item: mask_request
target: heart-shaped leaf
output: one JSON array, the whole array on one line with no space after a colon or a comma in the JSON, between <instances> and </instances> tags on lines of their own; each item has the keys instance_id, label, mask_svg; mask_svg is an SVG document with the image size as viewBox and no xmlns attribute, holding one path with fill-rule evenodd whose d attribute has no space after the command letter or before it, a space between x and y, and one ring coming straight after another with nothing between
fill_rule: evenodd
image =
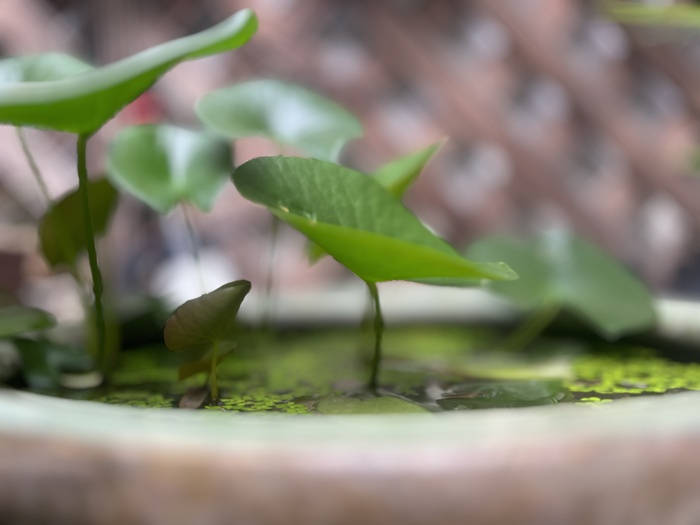
<instances>
[{"instance_id":1,"label":"heart-shaped leaf","mask_svg":"<svg viewBox=\"0 0 700 525\"><path fill-rule=\"evenodd\" d=\"M565 232L550 232L538 237L529 243L501 237L485 239L476 243L468 250L467 255L476 260L488 260L494 257L504 260L520 274L520 280L511 284L499 283L490 283L490 288L524 308L531 309L542 307L546 303L564 306L588 321L596 331L609 338L619 337L625 333L647 329L656 322L652 296L643 284L620 265L596 247L585 241Z\"/></svg>"},{"instance_id":2,"label":"heart-shaped leaf","mask_svg":"<svg viewBox=\"0 0 700 525\"><path fill-rule=\"evenodd\" d=\"M126 128L118 134L111 145L108 157L108 175L113 182L161 213L168 213L179 203L187 201L204 211L210 211L219 192L233 170L231 149L228 142L208 134L167 125L144 125Z\"/></svg>"},{"instance_id":3,"label":"heart-shaped leaf","mask_svg":"<svg viewBox=\"0 0 700 525\"><path fill-rule=\"evenodd\" d=\"M80 192L76 189L51 206L41 220L38 229L42 252L51 266L65 265L72 266L79 254L86 250L87 243L85 232ZM116 207L118 200L118 193L108 180L102 179L95 181L89 181L88 188L91 214L96 235L101 235L105 233L110 219Z\"/></svg>"},{"instance_id":4,"label":"heart-shaped leaf","mask_svg":"<svg viewBox=\"0 0 700 525\"><path fill-rule=\"evenodd\" d=\"M15 339L14 343L22 363L22 374L27 383L34 389L47 389L61 387L61 376L65 373L83 373L88 372L94 368L94 361L82 348L60 345L44 340Z\"/></svg>"},{"instance_id":5,"label":"heart-shaped leaf","mask_svg":"<svg viewBox=\"0 0 700 525\"><path fill-rule=\"evenodd\" d=\"M420 150L399 158L393 160L381 167L373 173L373 178L391 193L401 200L405 193L416 180L427 164L444 143L443 140Z\"/></svg>"},{"instance_id":6,"label":"heart-shaped leaf","mask_svg":"<svg viewBox=\"0 0 700 525\"><path fill-rule=\"evenodd\" d=\"M338 105L302 87L273 80L257 80L224 88L206 95L198 102L196 110L200 120L213 129L232 139L256 136L265 137L281 145L288 145L311 157L335 161L346 142L362 135L362 126L354 116Z\"/></svg>"},{"instance_id":7,"label":"heart-shaped leaf","mask_svg":"<svg viewBox=\"0 0 700 525\"><path fill-rule=\"evenodd\" d=\"M415 181L429 161L439 149L445 141L441 141L418 151L403 157L398 158L384 165L372 174L376 181L385 188L397 198L402 199L405 193ZM307 254L311 263L315 263L327 254L324 250L314 243L309 243L307 250Z\"/></svg>"},{"instance_id":8,"label":"heart-shaped leaf","mask_svg":"<svg viewBox=\"0 0 700 525\"><path fill-rule=\"evenodd\" d=\"M253 12L245 9L219 24L199 33L162 44L106 66L58 80L0 85L0 123L51 129L85 135L93 134L127 104L135 99L152 85L166 72L180 62L237 48L246 43L257 29L257 21Z\"/></svg>"},{"instance_id":9,"label":"heart-shaped leaf","mask_svg":"<svg viewBox=\"0 0 700 525\"><path fill-rule=\"evenodd\" d=\"M69 55L58 53L48 53L7 58L0 60L0 84L6 84L26 82L34 82L53 81L84 73L93 69L91 65Z\"/></svg>"},{"instance_id":10,"label":"heart-shaped leaf","mask_svg":"<svg viewBox=\"0 0 700 525\"><path fill-rule=\"evenodd\" d=\"M338 165L313 159L286 157L265 157L251 160L236 169L233 175L234 184L245 198L267 207L274 214L300 231L354 273L367 282L398 280L451 279L450 284L473 284L473 279L512 279L518 276L503 263L475 263L464 258L443 240L433 234L390 193L370 177Z\"/></svg>"},{"instance_id":11,"label":"heart-shaped leaf","mask_svg":"<svg viewBox=\"0 0 700 525\"><path fill-rule=\"evenodd\" d=\"M183 303L166 322L164 334L166 346L173 351L196 350L207 350L217 343L233 342L235 330L234 321L243 300L251 288L251 282L243 280L239 280L226 284L211 292Z\"/></svg>"},{"instance_id":12,"label":"heart-shaped leaf","mask_svg":"<svg viewBox=\"0 0 700 525\"><path fill-rule=\"evenodd\" d=\"M9 306L0 308L0 339L11 337L27 333L28 332L46 329L55 325L55 320L53 316L46 312L39 309L19 306Z\"/></svg>"}]
</instances>

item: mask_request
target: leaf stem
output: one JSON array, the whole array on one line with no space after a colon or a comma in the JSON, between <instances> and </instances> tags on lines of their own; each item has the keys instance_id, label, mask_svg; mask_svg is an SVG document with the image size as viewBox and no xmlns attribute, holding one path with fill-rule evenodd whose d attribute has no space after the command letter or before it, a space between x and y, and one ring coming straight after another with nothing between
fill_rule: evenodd
<instances>
[{"instance_id":1,"label":"leaf stem","mask_svg":"<svg viewBox=\"0 0 700 525\"><path fill-rule=\"evenodd\" d=\"M47 205L51 204L52 200L45 182L38 166L27 142L23 129L17 125L15 128L22 150L29 165L31 171L37 183L41 193L44 198Z\"/></svg>"},{"instance_id":2,"label":"leaf stem","mask_svg":"<svg viewBox=\"0 0 700 525\"><path fill-rule=\"evenodd\" d=\"M82 203L83 218L86 240L86 245L93 284L93 293L96 336L96 351L99 367L104 373L107 358L106 345L106 325L103 304L103 281L98 262L93 221L91 212L88 187L88 176L86 164L87 154L87 145L90 135L80 134L77 141L77 166L79 182L79 191Z\"/></svg>"},{"instance_id":3,"label":"leaf stem","mask_svg":"<svg viewBox=\"0 0 700 525\"><path fill-rule=\"evenodd\" d=\"M371 372L368 387L371 391L376 391L378 386L378 380L382 355L381 349L383 332L385 327L380 304L376 283L372 282L366 281L370 295L373 301L374 309L374 334L375 338L374 345L374 351L371 363Z\"/></svg>"},{"instance_id":4,"label":"leaf stem","mask_svg":"<svg viewBox=\"0 0 700 525\"><path fill-rule=\"evenodd\" d=\"M281 221L277 216L273 214L269 234L270 241L269 244L269 252L266 271L265 282L265 293L264 309L262 319L262 330L268 331L272 319L274 306L273 305L275 296L274 293L274 278L275 260L277 249L279 242L279 234L281 225Z\"/></svg>"},{"instance_id":5,"label":"leaf stem","mask_svg":"<svg viewBox=\"0 0 700 525\"><path fill-rule=\"evenodd\" d=\"M196 269L196 272L200 287L202 293L207 293L206 284L204 278L199 247L199 239L193 224L187 204L183 203L180 206L188 234L189 240Z\"/></svg>"},{"instance_id":6,"label":"leaf stem","mask_svg":"<svg viewBox=\"0 0 700 525\"><path fill-rule=\"evenodd\" d=\"M211 366L209 380L210 395L213 401L217 401L219 398L218 375L218 358L219 342L215 341L213 346L211 360Z\"/></svg>"},{"instance_id":7,"label":"leaf stem","mask_svg":"<svg viewBox=\"0 0 700 525\"><path fill-rule=\"evenodd\" d=\"M561 305L555 302L548 302L538 308L512 333L501 343L500 349L507 351L515 351L523 348L537 338L554 319L561 309Z\"/></svg>"}]
</instances>

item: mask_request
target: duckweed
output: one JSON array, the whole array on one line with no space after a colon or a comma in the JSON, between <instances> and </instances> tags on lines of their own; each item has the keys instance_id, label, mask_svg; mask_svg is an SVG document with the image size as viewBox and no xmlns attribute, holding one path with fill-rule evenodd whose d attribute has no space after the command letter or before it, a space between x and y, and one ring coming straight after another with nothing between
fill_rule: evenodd
<instances>
[{"instance_id":1,"label":"duckweed","mask_svg":"<svg viewBox=\"0 0 700 525\"><path fill-rule=\"evenodd\" d=\"M618 347L572 351L570 344L562 343L559 351L546 352L552 361L532 361L532 354L495 355L483 345L494 337L485 332L452 327L443 331L415 326L388 332L386 339L386 363L379 378L382 390L377 402L364 388L366 364L361 351L362 338L344 330L325 334L289 333L279 337L266 336L263 342L244 344L219 368L221 397L217 403L204 404L203 410L230 413L272 413L305 414L326 412L330 402L343 404L343 399L366 400L379 410L396 411L396 400L385 401L383 396L398 396L422 410L470 410L498 406L522 406L566 402L589 407L602 407L618 398L645 395L658 395L686 390L700 390L700 363L683 364L662 359L653 349ZM183 358L156 347L140 351L124 352L110 386L80 393L80 398L106 403L142 407L172 408L178 406L180 398L189 386L202 386L207 374L200 374L183 381L177 381L177 370ZM555 395L533 395L532 388L543 384L557 385ZM519 375L503 374L508 368L519 371ZM76 391L67 392L66 397L76 397Z\"/></svg>"}]
</instances>

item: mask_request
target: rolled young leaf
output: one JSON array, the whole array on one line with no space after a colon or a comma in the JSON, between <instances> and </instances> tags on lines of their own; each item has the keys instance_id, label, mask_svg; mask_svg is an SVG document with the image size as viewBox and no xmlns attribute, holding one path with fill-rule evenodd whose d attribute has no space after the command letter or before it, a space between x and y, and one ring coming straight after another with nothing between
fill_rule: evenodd
<instances>
[{"instance_id":1,"label":"rolled young leaf","mask_svg":"<svg viewBox=\"0 0 700 525\"><path fill-rule=\"evenodd\" d=\"M0 123L65 131L87 136L93 134L117 113L124 106L135 99L152 85L167 71L182 61L209 55L240 47L247 42L257 29L257 19L251 10L245 9L219 24L199 33L164 43L103 67L58 80L26 83L22 82L0 85Z\"/></svg>"},{"instance_id":2,"label":"rolled young leaf","mask_svg":"<svg viewBox=\"0 0 700 525\"><path fill-rule=\"evenodd\" d=\"M108 175L114 183L161 213L169 213L178 203L189 202L204 211L210 211L217 196L233 169L231 148L228 142L206 133L167 125L143 125L126 128L117 135L111 145L108 156Z\"/></svg>"},{"instance_id":3,"label":"rolled young leaf","mask_svg":"<svg viewBox=\"0 0 700 525\"><path fill-rule=\"evenodd\" d=\"M232 342L234 335L234 321L243 300L251 288L251 282L243 280L239 280L224 285L214 291L188 301L181 305L167 321L165 327L164 336L166 346L172 351L197 350L206 350L210 348L216 343Z\"/></svg>"},{"instance_id":4,"label":"rolled young leaf","mask_svg":"<svg viewBox=\"0 0 700 525\"><path fill-rule=\"evenodd\" d=\"M234 184L245 198L267 207L271 212L300 231L363 280L370 282L449 278L452 284L472 285L474 279L512 279L518 276L503 263L475 263L464 258L443 240L433 234L391 194L370 177L338 165L317 160L288 157L265 157L251 160L237 168L233 174Z\"/></svg>"},{"instance_id":5,"label":"rolled young leaf","mask_svg":"<svg viewBox=\"0 0 700 525\"><path fill-rule=\"evenodd\" d=\"M205 95L197 104L196 109L199 119L212 129L232 139L256 136L264 137L282 146L288 145L307 155L324 160L335 161L346 142L362 135L362 126L352 114L333 102L313 92L299 86L273 80L256 80L227 87Z\"/></svg>"}]
</instances>

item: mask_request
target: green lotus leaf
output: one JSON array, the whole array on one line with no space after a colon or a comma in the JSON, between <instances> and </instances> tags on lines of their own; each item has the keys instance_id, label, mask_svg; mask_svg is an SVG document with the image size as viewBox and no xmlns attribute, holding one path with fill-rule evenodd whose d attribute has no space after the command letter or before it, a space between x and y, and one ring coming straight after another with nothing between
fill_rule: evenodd
<instances>
[{"instance_id":1,"label":"green lotus leaf","mask_svg":"<svg viewBox=\"0 0 700 525\"><path fill-rule=\"evenodd\" d=\"M239 47L246 43L257 29L257 20L253 12L247 9L241 11L219 24L199 33L164 43L111 64L62 79L38 82L20 82L0 85L0 123L50 129L91 136L121 109L149 88L167 71L182 61L210 55Z\"/></svg>"},{"instance_id":2,"label":"green lotus leaf","mask_svg":"<svg viewBox=\"0 0 700 525\"><path fill-rule=\"evenodd\" d=\"M443 144L443 140L420 150L399 158L393 160L381 167L376 171L372 175L381 185L398 198L401 199L405 193L415 181L428 163Z\"/></svg>"},{"instance_id":3,"label":"green lotus leaf","mask_svg":"<svg viewBox=\"0 0 700 525\"><path fill-rule=\"evenodd\" d=\"M210 211L217 196L233 170L231 148L228 142L206 133L165 125L144 125L126 128L115 137L108 154L108 175L115 185L127 191L161 213L169 213L178 203L189 202L204 211Z\"/></svg>"},{"instance_id":4,"label":"green lotus leaf","mask_svg":"<svg viewBox=\"0 0 700 525\"><path fill-rule=\"evenodd\" d=\"M235 327L234 321L243 300L251 288L251 282L243 280L239 280L224 285L214 291L183 303L166 322L164 334L166 346L172 351L197 350L207 350L217 343L230 343L234 341Z\"/></svg>"},{"instance_id":5,"label":"green lotus leaf","mask_svg":"<svg viewBox=\"0 0 700 525\"><path fill-rule=\"evenodd\" d=\"M338 165L318 160L287 157L266 157L251 160L237 168L233 174L234 183L244 197L267 208L274 214L300 231L354 273L367 282L450 278L452 284L472 285L474 279L512 279L518 276L503 263L475 263L464 258L447 243L433 234L389 192L371 178L363 174Z\"/></svg>"},{"instance_id":6,"label":"green lotus leaf","mask_svg":"<svg viewBox=\"0 0 700 525\"><path fill-rule=\"evenodd\" d=\"M16 306L8 306L0 308L0 339L16 336L32 331L47 329L55 325L55 320L52 315L42 310L30 307Z\"/></svg>"},{"instance_id":7,"label":"green lotus leaf","mask_svg":"<svg viewBox=\"0 0 700 525\"><path fill-rule=\"evenodd\" d=\"M89 64L69 55L58 53L41 54L12 57L0 60L0 85L27 82L33 82L54 81L80 74L95 69Z\"/></svg>"},{"instance_id":8,"label":"green lotus leaf","mask_svg":"<svg viewBox=\"0 0 700 525\"><path fill-rule=\"evenodd\" d=\"M51 266L65 265L72 266L79 254L86 250L87 245L80 194L77 188L52 205L42 218L39 224L38 230L42 252ZM88 185L88 192L95 235L103 235L107 230L109 222L118 202L118 192L106 178L94 181L90 181Z\"/></svg>"},{"instance_id":9,"label":"green lotus leaf","mask_svg":"<svg viewBox=\"0 0 700 525\"><path fill-rule=\"evenodd\" d=\"M533 309L553 304L563 306L584 319L600 334L609 338L615 338L627 333L647 329L653 326L656 320L652 296L646 287L617 262L591 244L566 232L556 231L541 235L528 243L514 239L499 237L488 238L475 243L467 252L467 256L476 260L489 260L494 257L504 260L518 272L520 280L510 284L496 282L488 284L492 290L526 309Z\"/></svg>"},{"instance_id":10,"label":"green lotus leaf","mask_svg":"<svg viewBox=\"0 0 700 525\"><path fill-rule=\"evenodd\" d=\"M256 80L224 88L206 95L198 102L196 109L199 118L212 129L232 139L256 136L267 138L282 146L290 146L305 154L319 159L335 161L346 142L362 135L362 126L354 116L338 105L302 87L273 80Z\"/></svg>"}]
</instances>

